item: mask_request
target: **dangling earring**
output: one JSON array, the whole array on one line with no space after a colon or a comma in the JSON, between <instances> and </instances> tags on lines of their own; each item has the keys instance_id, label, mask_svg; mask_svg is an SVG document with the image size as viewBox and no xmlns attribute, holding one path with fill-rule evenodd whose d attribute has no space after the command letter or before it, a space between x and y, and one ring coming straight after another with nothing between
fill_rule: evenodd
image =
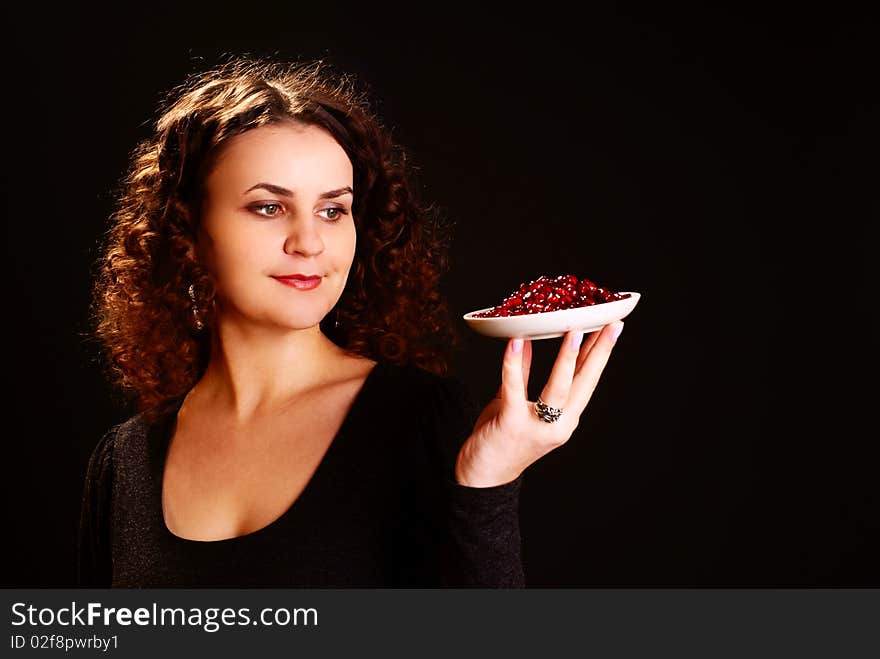
<instances>
[{"instance_id":1,"label":"dangling earring","mask_svg":"<svg viewBox=\"0 0 880 659\"><path fill-rule=\"evenodd\" d=\"M338 307L335 312L335 317L334 328L338 329L339 325L339 312Z\"/></svg>"},{"instance_id":2,"label":"dangling earring","mask_svg":"<svg viewBox=\"0 0 880 659\"><path fill-rule=\"evenodd\" d=\"M204 325L200 318L197 307L197 303L194 286L193 284L189 284L188 293L192 303L192 311L194 319L195 326L197 330L203 330Z\"/></svg>"}]
</instances>

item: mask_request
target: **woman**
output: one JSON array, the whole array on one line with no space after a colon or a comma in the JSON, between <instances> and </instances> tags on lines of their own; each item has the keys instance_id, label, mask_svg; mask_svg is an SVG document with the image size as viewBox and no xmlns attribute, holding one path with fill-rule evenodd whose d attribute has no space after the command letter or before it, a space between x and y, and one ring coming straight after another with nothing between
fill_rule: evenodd
<instances>
[{"instance_id":1,"label":"woman","mask_svg":"<svg viewBox=\"0 0 880 659\"><path fill-rule=\"evenodd\" d=\"M526 400L531 344L512 339L504 356L500 392L478 416L461 382L448 374L448 351L459 344L437 284L446 267L446 239L433 213L417 201L408 162L347 76L332 73L324 62L293 63L238 57L191 77L166 98L152 136L137 147L121 189L95 287L94 316L111 375L137 406L137 414L108 431L93 450L85 483L80 532L80 585L93 587L524 586L518 522L518 499L523 469L570 437L607 361L620 323L595 333L581 346L581 332L568 333L542 397L544 403L565 410L559 417Z\"/></svg>"}]
</instances>

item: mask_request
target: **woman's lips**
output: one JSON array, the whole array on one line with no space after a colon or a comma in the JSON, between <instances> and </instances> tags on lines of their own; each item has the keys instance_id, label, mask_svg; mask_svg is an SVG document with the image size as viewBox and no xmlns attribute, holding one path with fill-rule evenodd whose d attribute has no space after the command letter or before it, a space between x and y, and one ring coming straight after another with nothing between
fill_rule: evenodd
<instances>
[{"instance_id":1,"label":"woman's lips","mask_svg":"<svg viewBox=\"0 0 880 659\"><path fill-rule=\"evenodd\" d=\"M273 276L274 279L287 286L300 290L309 290L317 288L321 283L322 279L320 276L312 277L295 277Z\"/></svg>"}]
</instances>

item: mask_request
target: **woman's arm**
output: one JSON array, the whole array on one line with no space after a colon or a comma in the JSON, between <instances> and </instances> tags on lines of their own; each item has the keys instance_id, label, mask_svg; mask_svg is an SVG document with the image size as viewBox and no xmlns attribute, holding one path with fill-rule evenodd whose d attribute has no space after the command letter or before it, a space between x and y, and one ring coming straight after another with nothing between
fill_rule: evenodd
<instances>
[{"instance_id":1,"label":"woman's arm","mask_svg":"<svg viewBox=\"0 0 880 659\"><path fill-rule=\"evenodd\" d=\"M447 539L443 559L443 572L444 585L451 587L525 588L525 579L521 556L521 540L519 522L519 495L523 476L509 483L487 488L473 488L447 481L446 516Z\"/></svg>"},{"instance_id":2,"label":"woman's arm","mask_svg":"<svg viewBox=\"0 0 880 659\"><path fill-rule=\"evenodd\" d=\"M88 464L83 491L78 538L77 577L79 587L88 588L103 588L112 586L112 565L110 541L110 531L113 471L113 442L117 428L113 428L104 435L93 450Z\"/></svg>"},{"instance_id":3,"label":"woman's arm","mask_svg":"<svg viewBox=\"0 0 880 659\"><path fill-rule=\"evenodd\" d=\"M456 458L465 439L471 434L478 409L464 384L456 378L444 378L435 382L428 396L423 417L423 427L433 443L435 454L434 489L437 500L435 531L438 535L435 551L439 582L442 587L525 588L519 520L519 495L523 479L521 475L513 481L491 487L472 487L461 484L455 478L454 469Z\"/></svg>"}]
</instances>

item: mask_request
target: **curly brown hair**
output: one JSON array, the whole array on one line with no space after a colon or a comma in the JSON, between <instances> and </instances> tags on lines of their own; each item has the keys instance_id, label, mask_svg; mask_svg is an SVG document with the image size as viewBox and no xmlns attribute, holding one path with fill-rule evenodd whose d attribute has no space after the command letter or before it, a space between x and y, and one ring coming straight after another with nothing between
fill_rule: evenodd
<instances>
[{"instance_id":1,"label":"curly brown hair","mask_svg":"<svg viewBox=\"0 0 880 659\"><path fill-rule=\"evenodd\" d=\"M357 89L352 75L338 72L325 60L294 62L239 54L204 71L191 74L161 100L152 135L134 147L127 172L117 186L114 209L97 266L92 303L93 332L103 350L108 377L134 404L136 409L148 416L187 392L203 374L210 357L215 291L210 272L193 256L206 177L225 141L255 127L292 120L325 128L345 150L353 165L355 195L353 213L358 237L353 265L337 307L320 322L321 332L350 354L402 364L409 363L442 376L449 375L451 354L461 343L439 285L448 268L452 225L432 206L422 205L417 196L416 169L405 148L395 143L371 108L367 93ZM195 291L195 306L188 291Z\"/></svg>"}]
</instances>

